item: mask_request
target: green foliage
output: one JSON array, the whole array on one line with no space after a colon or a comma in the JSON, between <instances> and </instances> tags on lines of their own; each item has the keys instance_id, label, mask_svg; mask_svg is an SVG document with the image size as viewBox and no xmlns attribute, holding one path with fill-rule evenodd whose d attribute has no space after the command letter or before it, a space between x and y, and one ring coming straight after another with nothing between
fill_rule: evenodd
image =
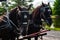
<instances>
[{"instance_id":1,"label":"green foliage","mask_svg":"<svg viewBox=\"0 0 60 40\"><path fill-rule=\"evenodd\" d=\"M60 16L57 16L54 20L55 27L56 27L60 28Z\"/></svg>"},{"instance_id":2,"label":"green foliage","mask_svg":"<svg viewBox=\"0 0 60 40\"><path fill-rule=\"evenodd\" d=\"M55 0L54 5L53 14L56 15L58 16L54 19L54 21L55 27L59 27L60 29L60 0Z\"/></svg>"},{"instance_id":3,"label":"green foliage","mask_svg":"<svg viewBox=\"0 0 60 40\"><path fill-rule=\"evenodd\" d=\"M16 7L18 5L14 4L11 6L10 5L8 9L11 10L11 9Z\"/></svg>"},{"instance_id":4,"label":"green foliage","mask_svg":"<svg viewBox=\"0 0 60 40\"><path fill-rule=\"evenodd\" d=\"M60 31L60 28L50 28L48 27L45 29L50 30L48 29L56 31Z\"/></svg>"},{"instance_id":5,"label":"green foliage","mask_svg":"<svg viewBox=\"0 0 60 40\"><path fill-rule=\"evenodd\" d=\"M54 3L54 10L53 8L54 12L53 10L54 14L55 15L60 15L60 0L56 0Z\"/></svg>"},{"instance_id":6,"label":"green foliage","mask_svg":"<svg viewBox=\"0 0 60 40\"><path fill-rule=\"evenodd\" d=\"M17 3L14 5L19 6L17 5L23 6L21 5L25 6L28 6L28 3L35 1L33 0L27 0L29 1L23 0L11 0ZM34 10L33 9L33 5L32 8L30 11Z\"/></svg>"},{"instance_id":7,"label":"green foliage","mask_svg":"<svg viewBox=\"0 0 60 40\"><path fill-rule=\"evenodd\" d=\"M28 3L26 2L33 2L33 0L28 0L30 1L22 0L24 1L20 0L10 0L13 2L17 2L14 4L10 4L13 6L8 6L8 10L10 10L15 7L19 5L22 6L20 5L29 6L27 5ZM6 6L6 2L2 2L2 9L0 6L0 13L2 13L7 11L3 8ZM33 7L32 8L33 10ZM0 15L1 15L2 14L0 14Z\"/></svg>"},{"instance_id":8,"label":"green foliage","mask_svg":"<svg viewBox=\"0 0 60 40\"><path fill-rule=\"evenodd\" d=\"M1 15L5 12L7 11L3 8L0 8L0 15Z\"/></svg>"},{"instance_id":9,"label":"green foliage","mask_svg":"<svg viewBox=\"0 0 60 40\"><path fill-rule=\"evenodd\" d=\"M14 1L15 1L17 5L21 5L20 6L22 5L27 6L27 2L33 2L33 0L27 0L29 1L23 0L17 0L19 1L15 0L11 0Z\"/></svg>"},{"instance_id":10,"label":"green foliage","mask_svg":"<svg viewBox=\"0 0 60 40\"><path fill-rule=\"evenodd\" d=\"M0 12L5 12L7 11L3 8L0 8Z\"/></svg>"}]
</instances>

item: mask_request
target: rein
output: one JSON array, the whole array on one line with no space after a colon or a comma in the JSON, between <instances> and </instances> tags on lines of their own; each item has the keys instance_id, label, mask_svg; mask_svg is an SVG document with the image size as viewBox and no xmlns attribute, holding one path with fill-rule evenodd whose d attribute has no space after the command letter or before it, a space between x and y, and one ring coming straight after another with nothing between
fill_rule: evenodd
<instances>
[{"instance_id":1,"label":"rein","mask_svg":"<svg viewBox=\"0 0 60 40\"><path fill-rule=\"evenodd\" d=\"M16 28L14 29L18 30L17 26L9 19L8 21L8 18L5 16L3 16L7 18L7 21L2 19L1 17L0 20L2 20L4 22L10 21L7 23L8 27L7 25L8 28L11 24ZM6 24L4 25L0 26L1 27L5 26Z\"/></svg>"}]
</instances>

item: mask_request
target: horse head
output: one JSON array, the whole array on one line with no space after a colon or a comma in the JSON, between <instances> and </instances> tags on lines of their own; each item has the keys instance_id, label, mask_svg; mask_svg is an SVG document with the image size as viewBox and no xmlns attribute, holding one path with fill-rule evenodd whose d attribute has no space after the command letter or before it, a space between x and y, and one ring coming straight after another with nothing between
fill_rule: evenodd
<instances>
[{"instance_id":1,"label":"horse head","mask_svg":"<svg viewBox=\"0 0 60 40\"><path fill-rule=\"evenodd\" d=\"M19 25L21 29L20 28L20 32L22 35L26 35L26 33L25 33L27 29L26 29L28 24L29 18L29 9L30 9L32 5L33 4L29 5L29 7L22 6L18 6L19 10L18 15L19 13L19 18L20 22L19 20Z\"/></svg>"},{"instance_id":2,"label":"horse head","mask_svg":"<svg viewBox=\"0 0 60 40\"><path fill-rule=\"evenodd\" d=\"M45 20L45 23L46 21L48 25L51 25L52 24L52 20L51 17L52 11L50 6L49 3L47 4L42 3L42 5L37 7L32 13L33 17L31 18L34 19L35 17L35 20L37 16L38 19L42 19L41 18ZM39 16L39 17L38 18L38 16Z\"/></svg>"},{"instance_id":3,"label":"horse head","mask_svg":"<svg viewBox=\"0 0 60 40\"><path fill-rule=\"evenodd\" d=\"M48 23L46 24L51 25L52 24L52 20L51 16L52 14L52 10L50 6L50 3L46 4L42 3L42 8L41 8L43 16L43 19Z\"/></svg>"},{"instance_id":4,"label":"horse head","mask_svg":"<svg viewBox=\"0 0 60 40\"><path fill-rule=\"evenodd\" d=\"M31 3L28 7L24 6L20 7L22 6L18 6L19 10L20 10L19 15L20 17L22 13L22 15L26 14L27 14L28 17L29 15L29 11L31 8L32 4ZM22 16L22 17L23 17L24 16Z\"/></svg>"}]
</instances>

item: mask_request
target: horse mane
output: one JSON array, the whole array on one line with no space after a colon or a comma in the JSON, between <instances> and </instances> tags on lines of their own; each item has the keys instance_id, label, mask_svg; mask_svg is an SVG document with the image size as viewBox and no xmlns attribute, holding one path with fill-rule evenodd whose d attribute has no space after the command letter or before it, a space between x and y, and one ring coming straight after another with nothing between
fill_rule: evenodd
<instances>
[{"instance_id":1,"label":"horse mane","mask_svg":"<svg viewBox=\"0 0 60 40\"><path fill-rule=\"evenodd\" d=\"M31 18L33 18L39 14L39 10L42 6L43 5L37 7L37 9L36 7L32 13L33 17Z\"/></svg>"},{"instance_id":2,"label":"horse mane","mask_svg":"<svg viewBox=\"0 0 60 40\"><path fill-rule=\"evenodd\" d=\"M16 12L17 8L17 7L12 9L11 8L10 13L12 13Z\"/></svg>"},{"instance_id":3,"label":"horse mane","mask_svg":"<svg viewBox=\"0 0 60 40\"><path fill-rule=\"evenodd\" d=\"M6 15L5 11L4 14L0 16L0 22L4 20L4 18ZM11 12L16 12L14 11L18 8L15 8L10 11Z\"/></svg>"}]
</instances>

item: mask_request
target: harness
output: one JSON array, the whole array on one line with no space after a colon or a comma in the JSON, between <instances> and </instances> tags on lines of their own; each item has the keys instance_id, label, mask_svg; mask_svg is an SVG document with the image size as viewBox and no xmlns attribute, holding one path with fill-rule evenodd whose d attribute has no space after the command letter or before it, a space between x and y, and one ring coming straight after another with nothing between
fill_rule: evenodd
<instances>
[{"instance_id":1,"label":"harness","mask_svg":"<svg viewBox=\"0 0 60 40\"><path fill-rule=\"evenodd\" d=\"M29 18L29 14L27 13L21 13L21 20L22 24L27 24ZM20 11L23 12L29 12L27 11Z\"/></svg>"},{"instance_id":2,"label":"harness","mask_svg":"<svg viewBox=\"0 0 60 40\"><path fill-rule=\"evenodd\" d=\"M5 22L6 24L2 25L2 26L0 26L0 29L5 29L5 28L9 28L10 30L14 30L12 29L12 25L14 26L15 29L16 29L16 32L18 29L17 26L10 19L8 20L8 18L6 16L3 17L7 18L7 20L3 20L3 19L1 19L2 21ZM10 21L8 22L8 21ZM11 24L13 24L11 25Z\"/></svg>"},{"instance_id":3,"label":"harness","mask_svg":"<svg viewBox=\"0 0 60 40\"><path fill-rule=\"evenodd\" d=\"M30 17L29 11L21 11L20 15L21 21L21 28L20 32L21 30L21 35L27 35L28 32L29 22L30 24L29 19L29 15ZM28 12L26 13L23 12ZM24 32L25 32L25 33L24 34Z\"/></svg>"},{"instance_id":4,"label":"harness","mask_svg":"<svg viewBox=\"0 0 60 40\"><path fill-rule=\"evenodd\" d=\"M0 31L2 29L9 28L11 30L12 30L11 27L12 28L11 24L9 24L7 17L3 16L7 19L5 20L4 21L1 17L0 20L2 20L4 24L0 26Z\"/></svg>"}]
</instances>

